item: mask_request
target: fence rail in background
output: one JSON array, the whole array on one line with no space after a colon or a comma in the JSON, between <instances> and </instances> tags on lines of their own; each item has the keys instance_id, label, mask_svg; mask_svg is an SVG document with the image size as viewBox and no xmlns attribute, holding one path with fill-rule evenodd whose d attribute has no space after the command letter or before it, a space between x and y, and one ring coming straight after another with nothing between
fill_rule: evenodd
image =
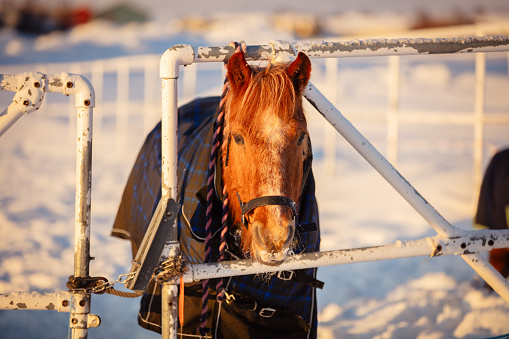
<instances>
[{"instance_id":1,"label":"fence rail in background","mask_svg":"<svg viewBox=\"0 0 509 339\"><path fill-rule=\"evenodd\" d=\"M401 94L401 68L400 55L421 53L419 49L431 48L432 44L440 44L441 48L440 53L454 52L458 47L451 43L451 38L430 39L414 39L415 46L404 52L400 46L404 39L380 39L376 50L366 42L329 42L331 52L325 61L325 70L321 75L322 79L317 77L320 73L314 73L314 83L325 83L328 88L334 88L340 81L338 74L340 59L331 56L347 57L367 55L388 55L387 71L388 87L388 104L383 115L378 112L360 111L350 115L353 122L377 122L386 124L387 138L386 154L389 161L397 167L399 155L399 133L401 125L430 125L471 126L474 136L472 144L474 189L474 198L482 181L483 165L486 158L484 129L488 125L509 124L509 114L505 112L496 112L485 115L486 59L484 53L475 53L475 100L471 111L455 113L433 112L412 112L404 111L400 108ZM115 137L117 149L123 150L131 134L129 127L131 117L138 117L143 127L138 129L140 135L135 135L141 140L160 118L160 97L158 93L157 73L160 59L160 55L144 55L121 57L89 61L79 63L28 65L14 65L7 68L0 67L0 74L9 69L38 70L49 73L63 70L79 74L89 74L96 91L96 103L94 127L96 137L101 138L103 131L103 120L108 116L115 116ZM502 25L485 24L465 26L453 29L425 30L403 33L407 36L428 37L432 35L446 36L500 32L505 33L509 32L509 27ZM192 65L184 70L182 78L182 93L178 100L196 97L197 65ZM325 128L324 159L328 173L333 173L336 165L336 140L330 128ZM132 78L135 73L142 76L142 95L132 95ZM331 91L326 94L334 104L338 103L337 93ZM70 115L70 135L74 137L75 118ZM60 107L52 106L57 111L67 110L73 107L73 102L68 106L64 105ZM397 53L387 53L383 51L393 47L399 48ZM271 46L259 47L263 52L272 53ZM499 48L486 46L487 50ZM468 45L468 38L461 42ZM468 47L462 52L470 53ZM509 53L506 53L507 60L509 65ZM427 53L438 53L430 49ZM493 43L497 44L496 39L491 38ZM339 49L332 54L334 48ZM202 55L202 61L207 59ZM339 52L340 47L345 50Z\"/></svg>"}]
</instances>

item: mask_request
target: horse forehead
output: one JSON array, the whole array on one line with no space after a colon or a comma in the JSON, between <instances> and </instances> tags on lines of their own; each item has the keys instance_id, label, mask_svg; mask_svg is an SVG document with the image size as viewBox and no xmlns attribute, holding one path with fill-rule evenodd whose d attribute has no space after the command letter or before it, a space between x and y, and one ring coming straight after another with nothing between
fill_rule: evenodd
<instances>
[{"instance_id":1,"label":"horse forehead","mask_svg":"<svg viewBox=\"0 0 509 339\"><path fill-rule=\"evenodd\" d=\"M271 116L273 117L267 119L265 123L260 126L259 132L264 139L270 142L276 142L278 141L291 131L291 130L280 117L276 116Z\"/></svg>"},{"instance_id":2,"label":"horse forehead","mask_svg":"<svg viewBox=\"0 0 509 339\"><path fill-rule=\"evenodd\" d=\"M246 130L250 131L250 135L256 140L260 142L265 142L278 144L283 142L294 136L299 128L299 122L294 119L285 119L278 115L266 114L263 119L259 119L256 123L249 123L245 126Z\"/></svg>"}]
</instances>

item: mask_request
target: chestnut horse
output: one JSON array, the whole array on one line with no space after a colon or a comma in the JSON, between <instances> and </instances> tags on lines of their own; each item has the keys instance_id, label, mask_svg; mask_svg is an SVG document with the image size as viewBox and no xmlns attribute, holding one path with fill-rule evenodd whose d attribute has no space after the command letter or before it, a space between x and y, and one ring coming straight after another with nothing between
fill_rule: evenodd
<instances>
[{"instance_id":1,"label":"chestnut horse","mask_svg":"<svg viewBox=\"0 0 509 339\"><path fill-rule=\"evenodd\" d=\"M311 168L312 153L307 124L302 105L302 93L310 77L311 64L306 54L300 53L294 61L286 64L270 64L266 67L248 66L243 52L239 51L230 58L227 65L228 88L224 97L199 99L179 108L179 134L178 201L182 206L178 219L179 237L182 251L190 263L204 263L205 242L210 242L213 258L219 257L222 206L225 200L229 201L227 215L226 259L233 260L240 257L251 258L269 265L278 265L291 253L319 251L318 211L314 191L314 180ZM215 338L315 338L317 334L316 303L315 289L324 284L316 280L316 269L305 269L268 275L263 278L251 275L228 278L220 292L213 291L202 300L202 283L186 284L185 289L183 337L198 335L197 325L203 324L202 312L212 330L208 333ZM160 188L161 137L159 123L148 136L139 154L126 186L112 232L114 236L130 239L135 255L161 193ZM138 320L141 326L157 332L161 332L160 297L160 285L152 280L142 300ZM214 133L222 125L219 157L215 166L214 193L206 194L210 150ZM213 218L211 235L205 232L207 203L211 204ZM315 225L315 230L311 231L303 225ZM225 300L215 298L224 292ZM223 114L222 123L217 118Z\"/></svg>"},{"instance_id":2,"label":"chestnut horse","mask_svg":"<svg viewBox=\"0 0 509 339\"><path fill-rule=\"evenodd\" d=\"M226 97L226 120L225 131L226 137L222 147L223 181L230 198L230 213L234 224L242 224L246 227L242 232L242 246L244 253L255 259L267 264L277 264L283 261L291 247L295 232L299 199L302 187L304 162L310 154L306 119L302 107L302 92L310 77L311 65L306 55L301 53L289 67L282 65L270 66L265 69L252 69L247 64L242 51L233 55L228 63L228 77L230 89ZM243 201L249 206L244 212L241 206Z\"/></svg>"}]
</instances>

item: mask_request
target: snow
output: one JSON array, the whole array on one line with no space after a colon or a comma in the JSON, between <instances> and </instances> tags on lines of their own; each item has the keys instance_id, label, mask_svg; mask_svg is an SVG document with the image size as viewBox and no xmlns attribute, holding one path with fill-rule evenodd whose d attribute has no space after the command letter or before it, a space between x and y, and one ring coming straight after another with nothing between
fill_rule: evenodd
<instances>
[{"instance_id":1,"label":"snow","mask_svg":"<svg viewBox=\"0 0 509 339\"><path fill-rule=\"evenodd\" d=\"M325 282L324 290L318 291L319 338L411 338L428 339L489 337L509 333L509 306L497 295L485 289L475 272L459 257L423 257L319 268L319 279ZM0 293L15 291L61 291L73 269L73 231L75 171L73 117L67 112L71 107L60 94L48 94L41 110L22 118L0 140ZM259 8L241 16L228 15L220 10L209 17L215 19L205 31L185 29L176 18L139 25L117 26L103 22L92 23L64 33L56 33L36 38L21 36L6 30L0 31L0 74L35 70L33 64L53 62L48 68L67 71L70 63L127 55L160 54L171 45L184 43L206 46L223 45L232 40L245 40L249 44L266 43L274 39L293 40L294 34L274 26ZM335 146L335 170L326 167L325 155L331 129L309 105L307 109L315 159L314 165L322 231L322 250L369 246L431 236L436 232L339 136L332 134ZM401 125L398 170L454 226L470 230L475 206L475 188L473 184L473 130L472 126ZM120 146L116 138L115 104L102 108L102 125L95 124L92 204L91 275L115 280L131 267L130 243L108 236L127 176L144 137L142 115L131 112L128 129L130 134ZM474 57L470 55L438 56L409 56L401 59L401 112L472 114L474 105ZM382 114L387 110L388 88L387 57L341 59L338 68L338 84L334 89L327 86L324 61L313 60L312 82L324 92L336 95L337 106L384 155L387 147L385 125L361 119L363 112ZM136 322L139 301L107 295L93 295L92 312L102 318L101 327L90 330L90 338L114 337L147 338L160 336L140 328ZM61 338L67 333L68 315L64 313L35 311L0 311L1 338L34 337ZM509 105L506 94L509 86L506 53L487 54L486 113L508 113ZM222 72L219 65L198 67L197 95L219 95ZM509 147L509 125L490 125L485 128L485 165L496 148ZM105 75L103 99L116 98L115 79ZM352 27L366 17L372 22L370 15L357 13L349 18ZM392 13L386 19L396 26L408 17ZM12 93L0 93L0 107L5 108L12 99ZM139 85L132 81L130 93L139 99ZM492 9L509 9L502 2L492 1ZM324 12L336 2L320 0ZM273 2L264 5L273 9L284 3ZM475 1L461 1L462 5L474 7ZM356 6L366 6L371 1L358 1ZM208 10L205 0L198 14ZM444 1L431 1L436 6Z\"/></svg>"}]
</instances>

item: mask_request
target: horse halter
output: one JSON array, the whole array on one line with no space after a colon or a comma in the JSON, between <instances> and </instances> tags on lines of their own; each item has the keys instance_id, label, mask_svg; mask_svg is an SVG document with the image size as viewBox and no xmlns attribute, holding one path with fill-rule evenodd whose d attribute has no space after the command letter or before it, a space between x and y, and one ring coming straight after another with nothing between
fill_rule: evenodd
<instances>
[{"instance_id":1,"label":"horse halter","mask_svg":"<svg viewBox=\"0 0 509 339\"><path fill-rule=\"evenodd\" d=\"M296 225L298 225L298 217L297 204L292 200L284 196L264 196L252 199L246 203L242 202L242 201L238 192L236 192L240 205L242 214L241 215L241 220L243 225L248 229L248 224L245 215L252 210L258 207L271 205L284 206L290 208L292 212L292 217Z\"/></svg>"}]
</instances>

